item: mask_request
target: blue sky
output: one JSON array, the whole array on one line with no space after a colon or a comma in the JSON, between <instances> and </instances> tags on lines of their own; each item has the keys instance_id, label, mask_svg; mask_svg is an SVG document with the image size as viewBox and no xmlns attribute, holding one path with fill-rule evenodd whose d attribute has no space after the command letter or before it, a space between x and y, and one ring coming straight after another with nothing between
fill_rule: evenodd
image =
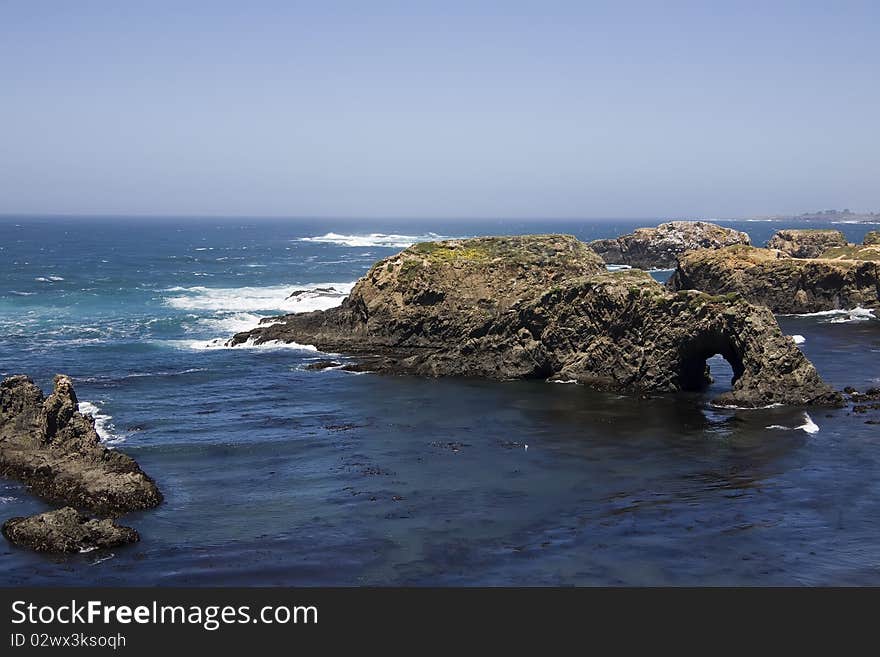
<instances>
[{"instance_id":1,"label":"blue sky","mask_svg":"<svg viewBox=\"0 0 880 657\"><path fill-rule=\"evenodd\" d=\"M0 213L157 214L406 217L594 217L736 216L836 208L880 210L880 3L873 2L431 2L122 2L0 1Z\"/></svg>"}]
</instances>

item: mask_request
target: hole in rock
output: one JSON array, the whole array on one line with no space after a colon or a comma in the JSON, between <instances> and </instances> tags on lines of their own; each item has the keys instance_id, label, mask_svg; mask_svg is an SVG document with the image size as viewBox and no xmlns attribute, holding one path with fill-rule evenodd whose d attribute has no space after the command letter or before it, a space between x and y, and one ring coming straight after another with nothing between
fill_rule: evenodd
<instances>
[{"instance_id":1,"label":"hole in rock","mask_svg":"<svg viewBox=\"0 0 880 657\"><path fill-rule=\"evenodd\" d=\"M680 383L682 390L693 391L705 390L711 385L728 390L744 372L744 368L741 357L728 338L720 334L706 333L697 336L682 347L681 355Z\"/></svg>"}]
</instances>

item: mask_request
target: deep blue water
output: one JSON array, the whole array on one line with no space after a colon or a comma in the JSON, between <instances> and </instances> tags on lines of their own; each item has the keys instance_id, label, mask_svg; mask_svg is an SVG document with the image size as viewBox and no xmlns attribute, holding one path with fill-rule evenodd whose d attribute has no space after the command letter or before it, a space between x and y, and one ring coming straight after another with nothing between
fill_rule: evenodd
<instances>
[{"instance_id":1,"label":"deep blue water","mask_svg":"<svg viewBox=\"0 0 880 657\"><path fill-rule=\"evenodd\" d=\"M337 298L310 293L286 301L292 291L331 286L343 291L377 259L397 251L410 238L364 239L369 233L457 236L562 231L586 240L620 234L659 221L567 222L330 221L36 218L0 217L0 376L26 372L47 390L56 371L73 375L79 397L97 416L106 441L134 456L166 493L163 507L124 518L144 537L137 546L67 557L46 557L0 543L0 584L250 585L379 584L880 584L880 431L846 409L809 413L819 431L805 432L805 409L718 410L707 402L730 378L726 362L712 359L718 385L706 394L639 400L568 385L425 379L302 369L316 353L299 349L224 349L221 341L269 314L336 304ZM780 317L785 332L805 336L802 348L830 383L864 388L880 381L880 321L839 316ZM0 520L49 508L14 482L0 480ZM785 223L733 223L760 244ZM859 241L870 226L840 225L851 240ZM331 232L347 237L310 241Z\"/></svg>"}]
</instances>

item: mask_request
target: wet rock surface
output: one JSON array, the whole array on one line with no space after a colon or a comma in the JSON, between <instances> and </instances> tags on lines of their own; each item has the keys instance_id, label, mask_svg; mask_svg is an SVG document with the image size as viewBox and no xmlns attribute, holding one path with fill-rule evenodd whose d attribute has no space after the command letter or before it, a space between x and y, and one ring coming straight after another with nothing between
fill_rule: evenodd
<instances>
[{"instance_id":1,"label":"wet rock surface","mask_svg":"<svg viewBox=\"0 0 880 657\"><path fill-rule=\"evenodd\" d=\"M498 379L555 379L576 381L603 389L632 392L669 392L699 390L709 383L706 359L718 353L727 358L734 372L733 390L719 397L718 403L751 407L775 404L841 405L842 397L823 382L813 366L781 331L771 312L736 295L713 296L695 291L671 292L641 271L606 272L599 258L574 238L559 235L461 240L416 245L374 265L339 308L275 318L274 322L235 336L229 343L279 341L313 344L323 351L352 354L369 371L437 376L471 376Z\"/></svg>"},{"instance_id":2,"label":"wet rock surface","mask_svg":"<svg viewBox=\"0 0 880 657\"><path fill-rule=\"evenodd\" d=\"M28 517L18 517L7 520L2 527L2 534L14 544L41 552L68 553L83 552L101 548L109 548L140 541L139 533L132 528L119 525L109 519L92 519L82 514L72 507L65 507L60 509Z\"/></svg>"},{"instance_id":3,"label":"wet rock surface","mask_svg":"<svg viewBox=\"0 0 880 657\"><path fill-rule=\"evenodd\" d=\"M610 239L597 240L590 242L590 246L608 264L620 264L645 269L675 267L679 256L688 251L700 249L715 249L736 244L750 244L750 237L745 233L702 221L675 221L661 224L655 228L640 228L630 234Z\"/></svg>"},{"instance_id":4,"label":"wet rock surface","mask_svg":"<svg viewBox=\"0 0 880 657\"><path fill-rule=\"evenodd\" d=\"M52 502L90 510L101 515L118 515L126 512L154 507L161 503L162 496L153 480L143 472L133 459L119 451L106 448L96 434L93 417L78 412L78 402L70 379L63 375L55 376L53 393L46 397L28 376L11 376L0 383L0 475L16 479L26 484L32 492Z\"/></svg>"},{"instance_id":5,"label":"wet rock surface","mask_svg":"<svg viewBox=\"0 0 880 657\"><path fill-rule=\"evenodd\" d=\"M880 247L858 246L836 247L826 252L822 258L804 259L792 258L776 250L742 246L735 246L722 249L697 251L683 255L667 286L674 290L699 290L712 294L738 293L753 303L765 306L777 313L799 314L833 310L847 310L859 307L870 309L880 307Z\"/></svg>"},{"instance_id":6,"label":"wet rock surface","mask_svg":"<svg viewBox=\"0 0 880 657\"><path fill-rule=\"evenodd\" d=\"M777 231L767 243L767 249L776 249L789 256L796 258L817 258L830 249L836 247L845 247L848 243L843 233L837 230L825 229L791 229Z\"/></svg>"}]
</instances>

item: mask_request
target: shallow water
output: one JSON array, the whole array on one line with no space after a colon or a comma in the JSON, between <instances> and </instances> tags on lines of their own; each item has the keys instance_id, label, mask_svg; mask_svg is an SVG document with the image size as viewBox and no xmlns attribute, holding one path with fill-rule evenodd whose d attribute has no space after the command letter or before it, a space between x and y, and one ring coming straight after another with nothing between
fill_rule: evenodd
<instances>
[{"instance_id":1,"label":"shallow water","mask_svg":"<svg viewBox=\"0 0 880 657\"><path fill-rule=\"evenodd\" d=\"M1 584L527 584L880 584L880 431L847 410L768 409L751 411L713 408L707 401L729 384L730 368L717 357L710 362L717 382L706 394L639 400L564 384L425 379L302 369L319 354L304 348L223 349L221 340L272 313L331 306L376 259L395 252L412 237L564 231L585 239L616 235L651 222L425 222L416 228L391 222L350 223L220 220L88 220L0 218L0 375L27 372L47 390L56 371L73 375L80 400L89 404L107 441L135 457L167 495L161 508L125 517L143 536L141 544L61 558L37 555L0 542ZM780 317L784 332L805 337L801 347L831 384L863 388L880 382L880 322L867 316ZM0 481L0 518L28 514L49 508L12 481ZM757 244L785 223L742 223ZM291 291L333 286L340 294L312 291L287 300ZM854 241L874 226L841 226Z\"/></svg>"}]
</instances>

